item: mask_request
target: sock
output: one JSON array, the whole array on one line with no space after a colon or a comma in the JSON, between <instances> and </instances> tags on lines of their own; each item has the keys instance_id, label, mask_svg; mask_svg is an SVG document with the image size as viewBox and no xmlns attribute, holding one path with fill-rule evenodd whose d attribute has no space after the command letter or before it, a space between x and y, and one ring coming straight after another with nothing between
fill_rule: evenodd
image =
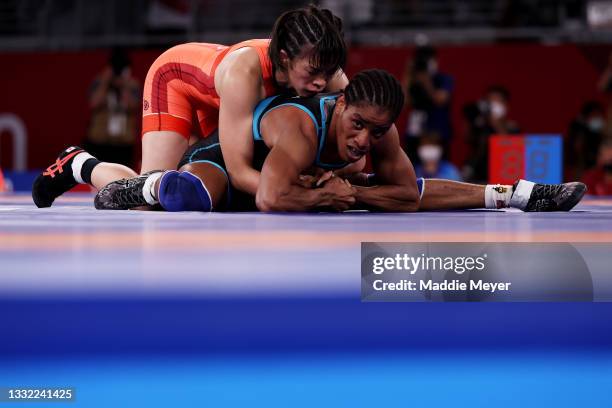
<instances>
[{"instance_id":1,"label":"sock","mask_svg":"<svg viewBox=\"0 0 612 408\"><path fill-rule=\"evenodd\" d=\"M489 184L485 186L485 207L488 209L494 209L505 208L509 207L511 198L513 193L512 185L499 185L501 184L493 185Z\"/></svg>"},{"instance_id":2,"label":"sock","mask_svg":"<svg viewBox=\"0 0 612 408\"><path fill-rule=\"evenodd\" d=\"M160 171L159 172L155 172L149 175L145 181L143 188L143 195L145 199L149 205L155 205L159 203L155 189L155 186L158 179L161 178L164 172Z\"/></svg>"},{"instance_id":3,"label":"sock","mask_svg":"<svg viewBox=\"0 0 612 408\"><path fill-rule=\"evenodd\" d=\"M517 208L523 210L527 207L533 189L535 185L535 183L521 179L516 185L514 192L510 201L509 206L513 208Z\"/></svg>"},{"instance_id":4,"label":"sock","mask_svg":"<svg viewBox=\"0 0 612 408\"><path fill-rule=\"evenodd\" d=\"M78 154L73 158L71 166L73 176L76 181L81 184L91 184L91 175L94 168L101 162L94 157L90 154L86 152L83 152Z\"/></svg>"}]
</instances>

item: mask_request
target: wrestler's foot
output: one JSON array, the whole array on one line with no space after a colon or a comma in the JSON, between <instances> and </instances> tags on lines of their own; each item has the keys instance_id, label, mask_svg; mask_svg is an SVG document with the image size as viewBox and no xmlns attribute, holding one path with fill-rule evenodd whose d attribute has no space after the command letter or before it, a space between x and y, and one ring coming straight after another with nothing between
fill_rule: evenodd
<instances>
[{"instance_id":1,"label":"wrestler's foot","mask_svg":"<svg viewBox=\"0 0 612 408\"><path fill-rule=\"evenodd\" d=\"M513 187L513 194L510 202L510 206L528 212L561 211L569 211L582 199L587 189L585 183L574 182L559 184L540 184L534 183L524 180L518 180Z\"/></svg>"},{"instance_id":2,"label":"wrestler's foot","mask_svg":"<svg viewBox=\"0 0 612 408\"><path fill-rule=\"evenodd\" d=\"M152 197L146 197L150 188L147 184L147 179L153 174L159 173L160 175L164 171L157 170L149 172L137 177L129 179L121 179L110 183L101 189L95 197L94 204L96 209L105 210L125 210L133 208L147 206L155 204L152 200Z\"/></svg>"},{"instance_id":3,"label":"wrestler's foot","mask_svg":"<svg viewBox=\"0 0 612 408\"><path fill-rule=\"evenodd\" d=\"M76 146L71 146L59 154L55 162L51 165L35 179L32 188L32 198L37 207L41 208L46 207L50 207L56 198L68 191L78 184L77 180L73 177L72 164L77 155L86 151Z\"/></svg>"}]
</instances>

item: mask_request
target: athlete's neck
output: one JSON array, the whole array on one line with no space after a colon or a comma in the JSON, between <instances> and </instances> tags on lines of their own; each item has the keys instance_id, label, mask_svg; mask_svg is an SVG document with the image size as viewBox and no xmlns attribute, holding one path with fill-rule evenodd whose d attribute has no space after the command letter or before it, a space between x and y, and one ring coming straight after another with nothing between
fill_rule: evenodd
<instances>
[{"instance_id":1,"label":"athlete's neck","mask_svg":"<svg viewBox=\"0 0 612 408\"><path fill-rule=\"evenodd\" d=\"M286 72L280 69L275 69L274 74L274 76L275 82L278 88L284 89L288 88L289 81L288 80L288 76Z\"/></svg>"},{"instance_id":2,"label":"athlete's neck","mask_svg":"<svg viewBox=\"0 0 612 408\"><path fill-rule=\"evenodd\" d=\"M325 163L338 163L342 161L339 154L338 149L337 138L337 134L336 130L339 118L339 115L335 113L335 106L329 110L328 115L332 115L332 116L326 136L325 140L325 144L321 152L321 160Z\"/></svg>"}]
</instances>

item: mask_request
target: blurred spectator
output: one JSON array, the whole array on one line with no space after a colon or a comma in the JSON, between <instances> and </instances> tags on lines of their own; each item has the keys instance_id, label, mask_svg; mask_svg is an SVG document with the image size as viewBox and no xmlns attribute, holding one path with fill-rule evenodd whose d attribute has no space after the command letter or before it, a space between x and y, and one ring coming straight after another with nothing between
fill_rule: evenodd
<instances>
[{"instance_id":1,"label":"blurred spectator","mask_svg":"<svg viewBox=\"0 0 612 408\"><path fill-rule=\"evenodd\" d=\"M607 94L608 102L607 108L605 116L607 120L606 121L607 126L603 130L603 134L607 137L612 137L612 52L608 59L608 64L606 68L602 74L599 80L598 87L601 92Z\"/></svg>"},{"instance_id":2,"label":"blurred spectator","mask_svg":"<svg viewBox=\"0 0 612 408\"><path fill-rule=\"evenodd\" d=\"M463 178L467 180L485 182L488 178L489 137L493 135L506 135L519 133L520 129L517 123L508 117L510 97L509 91L503 86L496 85L489 87L484 98L479 101L466 104L462 110L467 123L467 141L470 151L466 165L463 170Z\"/></svg>"},{"instance_id":3,"label":"blurred spectator","mask_svg":"<svg viewBox=\"0 0 612 408\"><path fill-rule=\"evenodd\" d=\"M428 46L420 46L416 50L413 60L407 63L403 79L403 83L406 94L406 99L411 109L408 121L405 140L405 146L409 157L415 163L419 162L416 150L419 144L419 138L427 131L435 131L441 138L442 144L447 152L452 132L450 114L451 99L453 90L453 80L451 76L438 71L438 65L435 48Z\"/></svg>"},{"instance_id":4,"label":"blurred spectator","mask_svg":"<svg viewBox=\"0 0 612 408\"><path fill-rule=\"evenodd\" d=\"M597 163L596 167L589 170L583 176L582 180L587 186L588 190L588 194L597 195L612 195L612 139L607 139L600 145Z\"/></svg>"},{"instance_id":5,"label":"blurred spectator","mask_svg":"<svg viewBox=\"0 0 612 408\"><path fill-rule=\"evenodd\" d=\"M190 14L190 2L186 0L150 0L147 17L147 25L149 29L161 31L176 29L174 30L185 31L188 26L189 27L192 17Z\"/></svg>"},{"instance_id":6,"label":"blurred spectator","mask_svg":"<svg viewBox=\"0 0 612 408\"><path fill-rule=\"evenodd\" d=\"M129 56L121 49L117 48L112 51L107 65L94 81L90 89L89 100L92 112L85 144L85 148L100 160L105 161L119 163L132 167L133 161L134 144L136 139L136 125L140 115L140 88L138 82L132 77Z\"/></svg>"},{"instance_id":7,"label":"blurred spectator","mask_svg":"<svg viewBox=\"0 0 612 408\"><path fill-rule=\"evenodd\" d=\"M461 181L460 175L456 167L451 163L442 159L443 155L443 147L438 135L432 132L423 135L420 139L420 143L417 152L421 162L415 166L415 170L417 177L432 178L438 178Z\"/></svg>"},{"instance_id":8,"label":"blurred spectator","mask_svg":"<svg viewBox=\"0 0 612 408\"><path fill-rule=\"evenodd\" d=\"M612 52L608 58L608 64L606 67L599 80L598 87L601 92L612 92Z\"/></svg>"},{"instance_id":9,"label":"blurred spectator","mask_svg":"<svg viewBox=\"0 0 612 408\"><path fill-rule=\"evenodd\" d=\"M567 140L565 152L565 158L566 178L572 180L581 178L585 170L595 166L597 159L598 149L604 134L605 124L605 115L603 105L596 101L589 101L584 104L579 115L571 123L568 130Z\"/></svg>"},{"instance_id":10,"label":"blurred spectator","mask_svg":"<svg viewBox=\"0 0 612 408\"><path fill-rule=\"evenodd\" d=\"M345 25L348 22L353 25L357 25L367 23L372 20L375 3L373 0L323 0L319 3L321 7L331 10L333 14L339 17L345 21Z\"/></svg>"}]
</instances>

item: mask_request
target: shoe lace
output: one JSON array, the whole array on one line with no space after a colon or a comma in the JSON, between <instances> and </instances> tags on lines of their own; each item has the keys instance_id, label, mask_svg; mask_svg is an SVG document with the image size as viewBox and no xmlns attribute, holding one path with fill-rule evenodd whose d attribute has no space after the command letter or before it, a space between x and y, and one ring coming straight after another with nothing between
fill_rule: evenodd
<instances>
[{"instance_id":1,"label":"shoe lace","mask_svg":"<svg viewBox=\"0 0 612 408\"><path fill-rule=\"evenodd\" d=\"M532 210L539 211L550 211L556 209L557 207L556 203L552 200L548 199L539 199L534 202L533 205L530 206Z\"/></svg>"},{"instance_id":2,"label":"shoe lace","mask_svg":"<svg viewBox=\"0 0 612 408\"><path fill-rule=\"evenodd\" d=\"M143 187L137 184L130 186L129 184L126 188L117 190L116 192L115 199L118 204L124 206L136 206L145 204L145 202L141 189Z\"/></svg>"},{"instance_id":3,"label":"shoe lace","mask_svg":"<svg viewBox=\"0 0 612 408\"><path fill-rule=\"evenodd\" d=\"M543 184L538 187L536 193L536 199L540 200L541 199L551 199L559 194L563 188L563 185L559 184Z\"/></svg>"}]
</instances>

